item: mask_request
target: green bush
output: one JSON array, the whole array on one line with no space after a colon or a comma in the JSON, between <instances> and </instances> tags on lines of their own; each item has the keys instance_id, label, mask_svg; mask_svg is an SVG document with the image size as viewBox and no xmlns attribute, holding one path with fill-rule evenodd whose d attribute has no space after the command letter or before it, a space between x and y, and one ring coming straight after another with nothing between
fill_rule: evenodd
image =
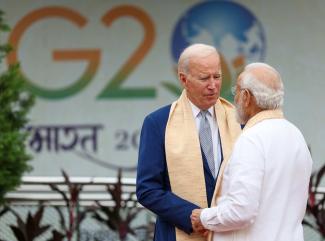
<instances>
[{"instance_id":1,"label":"green bush","mask_svg":"<svg viewBox=\"0 0 325 241\"><path fill-rule=\"evenodd\" d=\"M15 188L20 184L21 177L25 171L32 169L27 162L32 158L26 153L25 142L26 144L27 132L25 126L28 120L27 115L34 102L34 97L25 90L24 81L20 75L19 66L18 64L7 67L9 68L0 75L0 205L4 203L4 195ZM10 46L7 44L0 43L0 65L3 65L4 59L11 50ZM0 37L4 32L9 31L9 27L4 22L4 14L0 9Z\"/></svg>"}]
</instances>

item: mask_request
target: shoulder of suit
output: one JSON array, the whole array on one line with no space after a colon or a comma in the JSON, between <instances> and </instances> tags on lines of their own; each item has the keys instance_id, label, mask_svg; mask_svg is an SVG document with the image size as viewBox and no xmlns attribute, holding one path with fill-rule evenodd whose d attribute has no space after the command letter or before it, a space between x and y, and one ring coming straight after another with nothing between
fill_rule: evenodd
<instances>
[{"instance_id":1,"label":"shoulder of suit","mask_svg":"<svg viewBox=\"0 0 325 241\"><path fill-rule=\"evenodd\" d=\"M164 119L168 118L170 109L171 108L171 104L167 105L156 110L150 113L148 116L149 117L156 119Z\"/></svg>"}]
</instances>

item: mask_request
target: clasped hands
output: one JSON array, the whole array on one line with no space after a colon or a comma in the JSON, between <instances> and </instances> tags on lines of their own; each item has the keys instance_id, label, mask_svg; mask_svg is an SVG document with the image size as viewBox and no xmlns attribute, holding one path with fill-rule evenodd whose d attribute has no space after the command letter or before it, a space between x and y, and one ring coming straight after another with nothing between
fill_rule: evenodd
<instances>
[{"instance_id":1,"label":"clasped hands","mask_svg":"<svg viewBox=\"0 0 325 241\"><path fill-rule=\"evenodd\" d=\"M205 237L207 237L209 232L207 229L205 229L201 222L200 217L200 215L203 209L194 209L192 212L191 216L191 220L193 231L196 233L198 233Z\"/></svg>"}]
</instances>

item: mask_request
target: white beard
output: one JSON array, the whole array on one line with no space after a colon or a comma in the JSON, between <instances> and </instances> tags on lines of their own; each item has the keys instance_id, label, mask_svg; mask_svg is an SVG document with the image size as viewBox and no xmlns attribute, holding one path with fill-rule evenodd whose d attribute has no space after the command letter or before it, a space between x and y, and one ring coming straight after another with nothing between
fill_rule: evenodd
<instances>
[{"instance_id":1,"label":"white beard","mask_svg":"<svg viewBox=\"0 0 325 241\"><path fill-rule=\"evenodd\" d=\"M241 124L245 124L247 121L247 116L246 116L242 106L242 102L240 98L238 102L239 103L234 103L234 104L236 108L236 118L237 122Z\"/></svg>"}]
</instances>

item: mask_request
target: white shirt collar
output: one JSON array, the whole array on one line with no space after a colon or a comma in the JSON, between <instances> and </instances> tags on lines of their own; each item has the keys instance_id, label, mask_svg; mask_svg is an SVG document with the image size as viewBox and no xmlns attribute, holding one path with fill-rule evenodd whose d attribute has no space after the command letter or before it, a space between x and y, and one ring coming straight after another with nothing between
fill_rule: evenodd
<instances>
[{"instance_id":1,"label":"white shirt collar","mask_svg":"<svg viewBox=\"0 0 325 241\"><path fill-rule=\"evenodd\" d=\"M196 118L200 112L202 110L195 105L189 100L190 103L192 108L193 116ZM208 110L208 112L212 115L210 116L214 117L214 109L212 105Z\"/></svg>"}]
</instances>

